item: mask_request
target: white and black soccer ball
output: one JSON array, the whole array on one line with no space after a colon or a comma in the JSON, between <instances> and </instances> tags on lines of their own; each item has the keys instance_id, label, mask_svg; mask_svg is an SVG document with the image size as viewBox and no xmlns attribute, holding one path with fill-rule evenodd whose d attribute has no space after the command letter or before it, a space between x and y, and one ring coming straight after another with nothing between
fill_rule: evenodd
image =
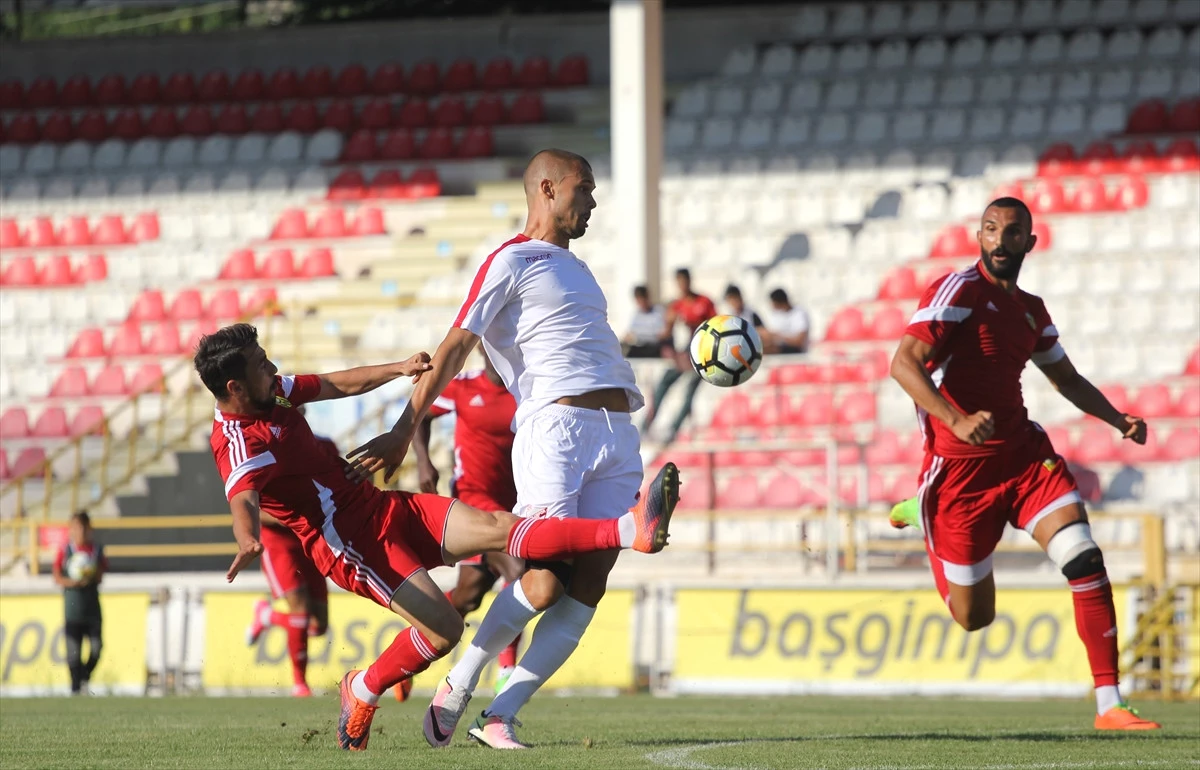
<instances>
[{"instance_id":1,"label":"white and black soccer ball","mask_svg":"<svg viewBox=\"0 0 1200 770\"><path fill-rule=\"evenodd\" d=\"M690 343L690 360L697 373L706 381L719 387L731 387L739 385L750 379L761 365L763 348L760 337L751 324L741 317L730 315L718 315L704 322L696 330Z\"/></svg>"},{"instance_id":2,"label":"white and black soccer ball","mask_svg":"<svg viewBox=\"0 0 1200 770\"><path fill-rule=\"evenodd\" d=\"M95 575L97 567L95 555L87 551L74 551L69 557L65 566L67 577L73 580L89 580Z\"/></svg>"}]
</instances>

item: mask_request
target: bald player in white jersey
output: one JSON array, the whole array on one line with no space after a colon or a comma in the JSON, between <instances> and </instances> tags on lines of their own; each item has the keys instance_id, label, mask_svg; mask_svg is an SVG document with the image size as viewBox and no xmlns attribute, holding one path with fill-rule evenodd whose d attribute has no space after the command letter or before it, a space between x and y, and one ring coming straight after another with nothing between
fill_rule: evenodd
<instances>
[{"instance_id":1,"label":"bald player in white jersey","mask_svg":"<svg viewBox=\"0 0 1200 770\"><path fill-rule=\"evenodd\" d=\"M516 515L527 517L574 517L604 519L618 517L635 504L642 479L639 435L629 416L645 403L608 320L606 298L587 266L568 249L570 241L583 235L595 204L593 170L583 157L560 150L543 150L531 160L523 178L529 213L524 231L491 254L480 267L458 316L433 358L434 369L419 381L404 412L392 430L351 453L360 472L396 471L430 405L462 367L478 339L517 402L513 464L518 497ZM474 740L493 748L524 749L513 730L517 712L575 650L603 595L618 552L603 551L576 558L572 564L531 562L525 575L498 595L462 658L439 688L425 718L424 733L431 746L447 746L484 668L540 612L547 610L506 686L468 732ZM661 498L668 519L678 499L678 470L668 462L646 493Z\"/></svg>"}]
</instances>

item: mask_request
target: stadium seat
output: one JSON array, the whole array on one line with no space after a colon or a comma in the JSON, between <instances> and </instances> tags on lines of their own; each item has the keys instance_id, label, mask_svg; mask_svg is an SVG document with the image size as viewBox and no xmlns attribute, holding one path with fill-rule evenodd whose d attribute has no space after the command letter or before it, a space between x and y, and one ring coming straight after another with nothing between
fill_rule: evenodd
<instances>
[{"instance_id":1,"label":"stadium seat","mask_svg":"<svg viewBox=\"0 0 1200 770\"><path fill-rule=\"evenodd\" d=\"M347 233L345 210L339 207L329 207L320 212L312 223L308 233L308 237L329 239L346 237Z\"/></svg>"},{"instance_id":2,"label":"stadium seat","mask_svg":"<svg viewBox=\"0 0 1200 770\"><path fill-rule=\"evenodd\" d=\"M398 93L403 91L405 87L405 81L403 69L400 64L393 62L386 62L378 67L371 76L370 89L371 93L382 96Z\"/></svg>"},{"instance_id":3,"label":"stadium seat","mask_svg":"<svg viewBox=\"0 0 1200 770\"><path fill-rule=\"evenodd\" d=\"M393 169L386 169L378 172L371 182L365 197L373 199L389 199L396 200L408 197L408 188L401 175L400 171Z\"/></svg>"},{"instance_id":4,"label":"stadium seat","mask_svg":"<svg viewBox=\"0 0 1200 770\"><path fill-rule=\"evenodd\" d=\"M480 86L485 90L501 90L513 87L514 81L514 67L510 58L499 58L489 61L485 68L480 81Z\"/></svg>"},{"instance_id":5,"label":"stadium seat","mask_svg":"<svg viewBox=\"0 0 1200 770\"><path fill-rule=\"evenodd\" d=\"M826 331L826 341L847 341L860 340L866 338L866 331L861 311L855 307L844 307L835 314Z\"/></svg>"},{"instance_id":6,"label":"stadium seat","mask_svg":"<svg viewBox=\"0 0 1200 770\"><path fill-rule=\"evenodd\" d=\"M809 496L797 478L784 473L778 473L762 485L759 504L768 508L797 508L809 503Z\"/></svg>"},{"instance_id":7,"label":"stadium seat","mask_svg":"<svg viewBox=\"0 0 1200 770\"><path fill-rule=\"evenodd\" d=\"M68 366L61 371L51 387L49 395L55 398L74 398L88 395L89 390L87 371L79 366Z\"/></svg>"},{"instance_id":8,"label":"stadium seat","mask_svg":"<svg viewBox=\"0 0 1200 770\"><path fill-rule=\"evenodd\" d=\"M1167 130L1174 133L1193 133L1200 132L1200 99L1194 98L1178 102L1171 110L1167 123Z\"/></svg>"},{"instance_id":9,"label":"stadium seat","mask_svg":"<svg viewBox=\"0 0 1200 770\"><path fill-rule=\"evenodd\" d=\"M217 291L213 296L208 305L206 315L209 318L220 321L234 320L241 317L242 311L239 294L236 289L223 289Z\"/></svg>"},{"instance_id":10,"label":"stadium seat","mask_svg":"<svg viewBox=\"0 0 1200 770\"><path fill-rule=\"evenodd\" d=\"M264 257L257 276L263 279L288 280L296 276L295 258L292 249L275 249L267 253Z\"/></svg>"},{"instance_id":11,"label":"stadium seat","mask_svg":"<svg viewBox=\"0 0 1200 770\"><path fill-rule=\"evenodd\" d=\"M8 79L0 82L0 110L14 110L23 106L25 90L21 82L16 79Z\"/></svg>"},{"instance_id":12,"label":"stadium seat","mask_svg":"<svg viewBox=\"0 0 1200 770\"><path fill-rule=\"evenodd\" d=\"M308 237L308 228L305 210L299 209L288 209L282 212L269 237L273 240L283 240L302 239Z\"/></svg>"},{"instance_id":13,"label":"stadium seat","mask_svg":"<svg viewBox=\"0 0 1200 770\"><path fill-rule=\"evenodd\" d=\"M29 256L22 256L11 261L3 271L3 285L11 287L32 287L40 283L40 272L33 257Z\"/></svg>"},{"instance_id":14,"label":"stadium seat","mask_svg":"<svg viewBox=\"0 0 1200 770\"><path fill-rule=\"evenodd\" d=\"M77 282L69 257L65 255L55 255L48 260L41 274L40 282L43 286L54 287L68 286Z\"/></svg>"},{"instance_id":15,"label":"stadium seat","mask_svg":"<svg viewBox=\"0 0 1200 770\"><path fill-rule=\"evenodd\" d=\"M199 82L196 89L196 101L209 103L227 101L230 96L230 82L228 74L224 70L219 69L206 72Z\"/></svg>"},{"instance_id":16,"label":"stadium seat","mask_svg":"<svg viewBox=\"0 0 1200 770\"><path fill-rule=\"evenodd\" d=\"M948 225L940 231L934 242L929 256L934 258L968 256L977 254L978 245L973 241L968 233L967 228L961 225Z\"/></svg>"},{"instance_id":17,"label":"stadium seat","mask_svg":"<svg viewBox=\"0 0 1200 770\"><path fill-rule=\"evenodd\" d=\"M143 350L146 355L167 356L175 356L183 353L178 326L171 322L164 322L156 325L145 342Z\"/></svg>"},{"instance_id":18,"label":"stadium seat","mask_svg":"<svg viewBox=\"0 0 1200 770\"><path fill-rule=\"evenodd\" d=\"M371 207L361 208L350 229L350 234L361 237L387 234L383 218L383 212L379 208Z\"/></svg>"},{"instance_id":19,"label":"stadium seat","mask_svg":"<svg viewBox=\"0 0 1200 770\"><path fill-rule=\"evenodd\" d=\"M447 96L440 99L432 114L433 125L447 127L456 127L464 125L467 121L467 115L465 103L461 98L453 96Z\"/></svg>"},{"instance_id":20,"label":"stadium seat","mask_svg":"<svg viewBox=\"0 0 1200 770\"><path fill-rule=\"evenodd\" d=\"M124 108L117 112L111 125L111 135L116 138L132 142L142 138L147 133L138 110L130 108Z\"/></svg>"},{"instance_id":21,"label":"stadium seat","mask_svg":"<svg viewBox=\"0 0 1200 770\"><path fill-rule=\"evenodd\" d=\"M478 126L490 126L505 122L505 109L503 101L498 96L485 94L472 105L469 117L470 124Z\"/></svg>"},{"instance_id":22,"label":"stadium seat","mask_svg":"<svg viewBox=\"0 0 1200 770\"><path fill-rule=\"evenodd\" d=\"M109 130L107 119L104 113L98 110L91 110L81 117L76 127L75 134L78 139L88 143L97 144L108 138Z\"/></svg>"},{"instance_id":23,"label":"stadium seat","mask_svg":"<svg viewBox=\"0 0 1200 770\"><path fill-rule=\"evenodd\" d=\"M204 304L199 291L195 289L184 289L177 294L171 304L169 312L164 315L174 321L190 321L205 318Z\"/></svg>"},{"instance_id":24,"label":"stadium seat","mask_svg":"<svg viewBox=\"0 0 1200 770\"><path fill-rule=\"evenodd\" d=\"M1187 138L1179 138L1170 143L1162 154L1162 170L1168 173L1176 173L1200 170L1200 150L1194 140Z\"/></svg>"},{"instance_id":25,"label":"stadium seat","mask_svg":"<svg viewBox=\"0 0 1200 770\"><path fill-rule=\"evenodd\" d=\"M452 136L446 128L435 128L428 132L419 147L418 154L421 159L428 160L438 160L452 157L454 153L454 144Z\"/></svg>"},{"instance_id":26,"label":"stadium seat","mask_svg":"<svg viewBox=\"0 0 1200 770\"><path fill-rule=\"evenodd\" d=\"M580 87L588 85L590 80L588 59L584 56L576 54L564 57L555 68L552 84L558 87Z\"/></svg>"},{"instance_id":27,"label":"stadium seat","mask_svg":"<svg viewBox=\"0 0 1200 770\"><path fill-rule=\"evenodd\" d=\"M1185 387L1180 393L1174 404L1172 411L1174 416L1184 418L1193 418L1200 417L1200 386L1192 384Z\"/></svg>"},{"instance_id":28,"label":"stadium seat","mask_svg":"<svg viewBox=\"0 0 1200 770\"><path fill-rule=\"evenodd\" d=\"M312 99L326 98L335 95L334 77L331 68L325 65L315 65L306 71L300 83L300 95L305 98Z\"/></svg>"},{"instance_id":29,"label":"stadium seat","mask_svg":"<svg viewBox=\"0 0 1200 770\"><path fill-rule=\"evenodd\" d=\"M1151 173L1160 170L1161 166L1160 158L1157 147L1151 140L1134 140L1125 145L1119 155L1118 169L1125 172L1137 174Z\"/></svg>"},{"instance_id":30,"label":"stadium seat","mask_svg":"<svg viewBox=\"0 0 1200 770\"><path fill-rule=\"evenodd\" d=\"M21 451L9 469L9 478L18 478L38 474L48 467L46 461L46 454L44 449L40 447L27 447Z\"/></svg>"},{"instance_id":31,"label":"stadium seat","mask_svg":"<svg viewBox=\"0 0 1200 770\"><path fill-rule=\"evenodd\" d=\"M876 399L873 393L860 391L846 394L837 404L836 420L837 424L873 423L876 418Z\"/></svg>"},{"instance_id":32,"label":"stadium seat","mask_svg":"<svg viewBox=\"0 0 1200 770\"><path fill-rule=\"evenodd\" d=\"M711 424L714 427L740 428L750 423L752 412L749 397L739 392L734 392L725 397L721 403L721 408L714 413Z\"/></svg>"},{"instance_id":33,"label":"stadium seat","mask_svg":"<svg viewBox=\"0 0 1200 770\"><path fill-rule=\"evenodd\" d=\"M310 278L331 277L336 275L333 254L329 248L317 248L307 253L304 258L297 273L297 277L304 278Z\"/></svg>"},{"instance_id":34,"label":"stadium seat","mask_svg":"<svg viewBox=\"0 0 1200 770\"><path fill-rule=\"evenodd\" d=\"M363 65L356 63L343 68L338 74L334 84L334 91L338 96L348 98L356 97L367 92L369 87L369 77L366 69Z\"/></svg>"},{"instance_id":35,"label":"stadium seat","mask_svg":"<svg viewBox=\"0 0 1200 770\"><path fill-rule=\"evenodd\" d=\"M892 270L884 277L877 294L877 299L896 300L918 298L921 294L921 288L917 285L915 275L912 269L905 266L900 266Z\"/></svg>"},{"instance_id":36,"label":"stadium seat","mask_svg":"<svg viewBox=\"0 0 1200 770\"><path fill-rule=\"evenodd\" d=\"M105 367L97 373L90 387L90 394L97 396L122 396L130 393L124 370L120 365L114 364Z\"/></svg>"},{"instance_id":37,"label":"stadium seat","mask_svg":"<svg viewBox=\"0 0 1200 770\"><path fill-rule=\"evenodd\" d=\"M140 325L136 322L129 322L118 327L108 348L108 355L114 357L131 357L143 355L143 344Z\"/></svg>"},{"instance_id":38,"label":"stadium seat","mask_svg":"<svg viewBox=\"0 0 1200 770\"><path fill-rule=\"evenodd\" d=\"M870 466L897 464L904 461L902 444L896 432L889 430L877 430L871 442L867 445L865 459Z\"/></svg>"},{"instance_id":39,"label":"stadium seat","mask_svg":"<svg viewBox=\"0 0 1200 770\"><path fill-rule=\"evenodd\" d=\"M527 92L519 95L514 101L509 111L508 121L516 124L541 123L545 118L543 101L540 94Z\"/></svg>"},{"instance_id":40,"label":"stadium seat","mask_svg":"<svg viewBox=\"0 0 1200 770\"><path fill-rule=\"evenodd\" d=\"M417 198L438 197L441 192L441 184L436 168L422 167L414 170L407 180L408 197Z\"/></svg>"},{"instance_id":41,"label":"stadium seat","mask_svg":"<svg viewBox=\"0 0 1200 770\"><path fill-rule=\"evenodd\" d=\"M19 144L35 144L39 138L39 130L35 116L27 113L14 116L7 126L6 132L8 141Z\"/></svg>"},{"instance_id":42,"label":"stadium seat","mask_svg":"<svg viewBox=\"0 0 1200 770\"><path fill-rule=\"evenodd\" d=\"M240 309L243 315L249 315L253 316L265 313L267 307L278 303L277 289L268 286L256 289L242 304ZM276 308L274 315L281 315L282 311Z\"/></svg>"},{"instance_id":43,"label":"stadium seat","mask_svg":"<svg viewBox=\"0 0 1200 770\"><path fill-rule=\"evenodd\" d=\"M1103 181L1097 178L1090 178L1081 181L1076 187L1069 207L1064 204L1064 208L1059 210L1071 210L1081 213L1095 213L1107 211L1111 209L1109 198ZM1035 211L1035 213L1052 213L1047 211Z\"/></svg>"},{"instance_id":44,"label":"stadium seat","mask_svg":"<svg viewBox=\"0 0 1200 770\"><path fill-rule=\"evenodd\" d=\"M408 129L398 128L391 131L386 135L382 144L378 150L377 157L382 160L407 160L414 157L416 150L412 134Z\"/></svg>"},{"instance_id":45,"label":"stadium seat","mask_svg":"<svg viewBox=\"0 0 1200 770\"><path fill-rule=\"evenodd\" d=\"M892 306L877 311L872 319L870 331L871 338L878 340L886 340L897 341L902 337L907 326L908 316L898 307Z\"/></svg>"},{"instance_id":46,"label":"stadium seat","mask_svg":"<svg viewBox=\"0 0 1200 770\"><path fill-rule=\"evenodd\" d=\"M31 434L27 411L20 407L9 407L0 416L0 439L19 439L26 438Z\"/></svg>"},{"instance_id":47,"label":"stadium seat","mask_svg":"<svg viewBox=\"0 0 1200 770\"><path fill-rule=\"evenodd\" d=\"M74 131L70 116L64 112L55 112L48 116L42 124L40 130L40 137L43 142L49 142L59 144L64 144L74 139Z\"/></svg>"},{"instance_id":48,"label":"stadium seat","mask_svg":"<svg viewBox=\"0 0 1200 770\"><path fill-rule=\"evenodd\" d=\"M119 215L105 215L96 226L92 234L91 242L98 245L117 245L129 243L130 239L125 229L124 223Z\"/></svg>"},{"instance_id":49,"label":"stadium seat","mask_svg":"<svg viewBox=\"0 0 1200 770\"><path fill-rule=\"evenodd\" d=\"M753 509L759 505L760 495L757 477L751 474L741 474L725 481L718 490L715 501L715 506L722 510L734 510Z\"/></svg>"},{"instance_id":50,"label":"stadium seat","mask_svg":"<svg viewBox=\"0 0 1200 770\"><path fill-rule=\"evenodd\" d=\"M534 89L543 88L550 85L551 73L549 60L541 56L535 56L526 59L522 64L516 78L516 85L521 88Z\"/></svg>"},{"instance_id":51,"label":"stadium seat","mask_svg":"<svg viewBox=\"0 0 1200 770\"><path fill-rule=\"evenodd\" d=\"M365 180L361 171L354 169L346 169L341 172L330 182L327 196L327 200L348 201L360 200L367 196L368 192Z\"/></svg>"},{"instance_id":52,"label":"stadium seat","mask_svg":"<svg viewBox=\"0 0 1200 770\"><path fill-rule=\"evenodd\" d=\"M1165 132L1168 122L1168 113L1166 105L1161 100L1153 99L1138 104L1130 114L1126 123L1126 133L1133 134L1153 134Z\"/></svg>"},{"instance_id":53,"label":"stadium seat","mask_svg":"<svg viewBox=\"0 0 1200 770\"><path fill-rule=\"evenodd\" d=\"M810 426L823 426L833 424L836 413L832 393L815 393L805 397L790 414L789 423Z\"/></svg>"},{"instance_id":54,"label":"stadium seat","mask_svg":"<svg viewBox=\"0 0 1200 770\"><path fill-rule=\"evenodd\" d=\"M474 90L477 84L477 74L474 60L467 58L454 60L447 69L442 80L442 89L451 92L460 92Z\"/></svg>"},{"instance_id":55,"label":"stadium seat","mask_svg":"<svg viewBox=\"0 0 1200 770\"><path fill-rule=\"evenodd\" d=\"M204 105L192 105L184 114L179 126L181 133L191 136L198 137L208 136L215 131L215 127L212 114L208 107Z\"/></svg>"},{"instance_id":56,"label":"stadium seat","mask_svg":"<svg viewBox=\"0 0 1200 770\"><path fill-rule=\"evenodd\" d=\"M258 134L268 135L277 133L285 129L283 115L280 105L273 103L263 103L257 107L250 118L249 125L249 131Z\"/></svg>"},{"instance_id":57,"label":"stadium seat","mask_svg":"<svg viewBox=\"0 0 1200 770\"><path fill-rule=\"evenodd\" d=\"M465 132L457 149L457 157L466 159L488 157L492 155L494 151L493 135L491 129L485 126L472 126Z\"/></svg>"},{"instance_id":58,"label":"stadium seat","mask_svg":"<svg viewBox=\"0 0 1200 770\"><path fill-rule=\"evenodd\" d=\"M151 289L143 292L136 298L127 316L127 320L145 323L151 323L165 320L166 316L165 302L161 291Z\"/></svg>"},{"instance_id":59,"label":"stadium seat","mask_svg":"<svg viewBox=\"0 0 1200 770\"><path fill-rule=\"evenodd\" d=\"M74 247L90 245L92 241L92 236L87 218L82 216L72 216L65 221L58 235L58 243L63 246Z\"/></svg>"},{"instance_id":60,"label":"stadium seat","mask_svg":"<svg viewBox=\"0 0 1200 770\"><path fill-rule=\"evenodd\" d=\"M25 244L34 248L44 248L58 245L58 236L55 230L52 220L47 217L37 217L31 224L25 238Z\"/></svg>"},{"instance_id":61,"label":"stadium seat","mask_svg":"<svg viewBox=\"0 0 1200 770\"><path fill-rule=\"evenodd\" d=\"M141 365L129 380L128 392L132 394L151 393L161 393L166 391L163 369L160 364L151 362Z\"/></svg>"},{"instance_id":62,"label":"stadium seat","mask_svg":"<svg viewBox=\"0 0 1200 770\"><path fill-rule=\"evenodd\" d=\"M1107 426L1102 426L1089 422L1076 438L1073 454L1076 461L1085 465L1095 463L1112 462L1118 460L1118 448L1114 440L1115 432Z\"/></svg>"},{"instance_id":63,"label":"stadium seat","mask_svg":"<svg viewBox=\"0 0 1200 770\"><path fill-rule=\"evenodd\" d=\"M1115 173L1120 169L1121 165L1115 146L1110 142L1103 140L1099 140L1088 145L1080 155L1076 169L1077 173L1093 176L1105 175Z\"/></svg>"},{"instance_id":64,"label":"stadium seat","mask_svg":"<svg viewBox=\"0 0 1200 770\"><path fill-rule=\"evenodd\" d=\"M320 125L322 129L329 129L344 134L348 134L354 129L356 119L352 102L341 100L334 100L329 103L321 117Z\"/></svg>"},{"instance_id":65,"label":"stadium seat","mask_svg":"<svg viewBox=\"0 0 1200 770\"><path fill-rule=\"evenodd\" d=\"M1039 179L1033 186L1025 199L1030 209L1035 215L1060 213L1069 210L1062 185L1056 179Z\"/></svg>"},{"instance_id":66,"label":"stadium seat","mask_svg":"<svg viewBox=\"0 0 1200 770\"><path fill-rule=\"evenodd\" d=\"M396 125L403 128L422 128L430 125L431 117L428 104L423 98L412 98L407 100L401 105L396 118Z\"/></svg>"},{"instance_id":67,"label":"stadium seat","mask_svg":"<svg viewBox=\"0 0 1200 770\"><path fill-rule=\"evenodd\" d=\"M230 255L222 266L218 276L218 280L232 280L245 281L258 279L258 272L255 260L255 253L249 249L240 249L235 251Z\"/></svg>"},{"instance_id":68,"label":"stadium seat","mask_svg":"<svg viewBox=\"0 0 1200 770\"><path fill-rule=\"evenodd\" d=\"M162 88L161 97L163 101L173 104L185 104L193 102L196 98L196 88L194 76L187 72L177 72L168 77Z\"/></svg>"},{"instance_id":69,"label":"stadium seat","mask_svg":"<svg viewBox=\"0 0 1200 770\"><path fill-rule=\"evenodd\" d=\"M1172 462L1200 459L1200 429L1193 426L1183 426L1175 429L1168 434L1167 438L1160 442L1161 459Z\"/></svg>"},{"instance_id":70,"label":"stadium seat","mask_svg":"<svg viewBox=\"0 0 1200 770\"><path fill-rule=\"evenodd\" d=\"M1148 419L1171 416L1173 408L1170 392L1164 384L1151 384L1143 387L1139 390L1131 405L1132 413Z\"/></svg>"},{"instance_id":71,"label":"stadium seat","mask_svg":"<svg viewBox=\"0 0 1200 770\"><path fill-rule=\"evenodd\" d=\"M86 257L84 264L79 268L79 279L84 282L96 282L106 280L108 275L107 260L103 254L91 254Z\"/></svg>"},{"instance_id":72,"label":"stadium seat","mask_svg":"<svg viewBox=\"0 0 1200 770\"><path fill-rule=\"evenodd\" d=\"M30 84L25 93L25 103L27 107L43 109L56 106L58 98L58 89L56 81L49 77L39 77Z\"/></svg>"},{"instance_id":73,"label":"stadium seat","mask_svg":"<svg viewBox=\"0 0 1200 770\"><path fill-rule=\"evenodd\" d=\"M1075 148L1070 144L1063 141L1049 146L1038 158L1038 175L1049 177L1065 176L1073 174L1077 168Z\"/></svg>"},{"instance_id":74,"label":"stadium seat","mask_svg":"<svg viewBox=\"0 0 1200 770\"><path fill-rule=\"evenodd\" d=\"M76 437L96 435L103 435L106 429L106 418L102 407L95 405L87 405L79 408L70 422L68 434L71 437Z\"/></svg>"},{"instance_id":75,"label":"stadium seat","mask_svg":"<svg viewBox=\"0 0 1200 770\"><path fill-rule=\"evenodd\" d=\"M146 122L145 129L147 135L153 137L161 139L170 139L180 134L180 126L174 109L167 107L158 107L150 116Z\"/></svg>"}]
</instances>

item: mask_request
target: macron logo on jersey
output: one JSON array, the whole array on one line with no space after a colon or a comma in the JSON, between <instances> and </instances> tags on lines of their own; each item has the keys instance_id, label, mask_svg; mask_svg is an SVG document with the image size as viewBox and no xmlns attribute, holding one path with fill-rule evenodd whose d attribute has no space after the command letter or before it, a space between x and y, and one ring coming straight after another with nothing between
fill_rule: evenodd
<instances>
[{"instance_id":1,"label":"macron logo on jersey","mask_svg":"<svg viewBox=\"0 0 1200 770\"><path fill-rule=\"evenodd\" d=\"M530 264L552 258L553 254L549 253L544 253L525 257L524 260L526 264Z\"/></svg>"}]
</instances>

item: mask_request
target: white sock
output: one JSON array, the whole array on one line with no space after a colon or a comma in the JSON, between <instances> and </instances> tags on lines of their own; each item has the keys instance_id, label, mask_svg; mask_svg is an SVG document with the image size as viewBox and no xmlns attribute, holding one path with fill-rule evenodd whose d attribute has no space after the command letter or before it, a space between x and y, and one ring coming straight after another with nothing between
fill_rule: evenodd
<instances>
[{"instance_id":1,"label":"white sock","mask_svg":"<svg viewBox=\"0 0 1200 770\"><path fill-rule=\"evenodd\" d=\"M535 629L530 645L512 673L506 685L487 709L490 715L514 717L541 685L557 671L574 651L597 610L564 595L554 606L547 610Z\"/></svg>"},{"instance_id":2,"label":"white sock","mask_svg":"<svg viewBox=\"0 0 1200 770\"><path fill-rule=\"evenodd\" d=\"M621 548L632 548L636 535L636 524L632 513L627 513L618 518L618 528Z\"/></svg>"},{"instance_id":3,"label":"white sock","mask_svg":"<svg viewBox=\"0 0 1200 770\"><path fill-rule=\"evenodd\" d=\"M471 642L447 677L452 687L470 693L477 685L483 668L522 632L526 626L538 613L526 597L519 580L505 587L496 597L481 623Z\"/></svg>"},{"instance_id":4,"label":"white sock","mask_svg":"<svg viewBox=\"0 0 1200 770\"><path fill-rule=\"evenodd\" d=\"M1122 705L1124 702L1117 685L1111 685L1107 686L1100 686L1095 688L1095 694L1097 705L1097 711L1098 715L1102 715L1113 708Z\"/></svg>"},{"instance_id":5,"label":"white sock","mask_svg":"<svg viewBox=\"0 0 1200 770\"><path fill-rule=\"evenodd\" d=\"M381 695L372 692L365 683L365 670L358 673L351 681L351 689L353 694L360 700L370 705L377 706Z\"/></svg>"}]
</instances>

